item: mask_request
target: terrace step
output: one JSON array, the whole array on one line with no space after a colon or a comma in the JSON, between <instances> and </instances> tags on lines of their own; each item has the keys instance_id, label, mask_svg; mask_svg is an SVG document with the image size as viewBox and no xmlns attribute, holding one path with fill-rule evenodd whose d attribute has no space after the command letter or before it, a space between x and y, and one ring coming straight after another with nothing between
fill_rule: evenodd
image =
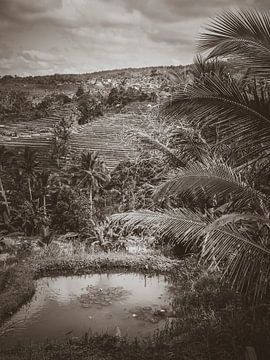
<instances>
[{"instance_id":1,"label":"terrace step","mask_svg":"<svg viewBox=\"0 0 270 360\"><path fill-rule=\"evenodd\" d=\"M133 148L122 139L124 130L129 126L142 127L146 122L146 116L149 109L146 104L134 103L125 108L126 113L116 113L111 111L91 122L84 125L79 125L72 129L70 143L72 156L78 155L83 151L97 151L102 158L109 169L112 170L119 162L135 156L137 151ZM54 114L47 117L30 122L16 123L5 125L0 127L0 145L4 145L11 149L22 151L26 145L37 151L37 158L40 163L40 167L48 167L54 170L56 165L54 160L50 157L52 142L53 126L63 117L69 117L72 113L72 107L56 109ZM2 130L12 131L16 132L17 136L1 136ZM68 161L72 162L71 156Z\"/></svg>"}]
</instances>

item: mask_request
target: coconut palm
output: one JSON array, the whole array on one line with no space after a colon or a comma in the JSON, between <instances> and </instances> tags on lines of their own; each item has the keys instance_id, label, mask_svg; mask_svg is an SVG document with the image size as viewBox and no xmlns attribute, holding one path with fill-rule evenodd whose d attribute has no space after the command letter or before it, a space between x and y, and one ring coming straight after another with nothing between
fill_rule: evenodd
<instances>
[{"instance_id":1,"label":"coconut palm","mask_svg":"<svg viewBox=\"0 0 270 360\"><path fill-rule=\"evenodd\" d=\"M215 128L217 134L216 138L211 140L227 144L237 151L237 163L241 165L255 161L259 158L268 157L269 152L270 122L270 103L269 99L270 89L268 81L270 77L270 12L261 12L254 10L240 10L236 12L228 11L224 12L211 21L206 30L200 37L199 44L199 50L209 52L206 60L200 57L197 58L194 66L194 72L196 76L196 81L191 82L186 86L182 86L172 99L165 104L164 113L168 118L177 117L189 114L190 123L201 130L210 127ZM248 72L244 80L233 74L228 75L224 68L224 58L227 69L231 67L234 73L240 69L243 74ZM223 60L221 67L219 60Z\"/></svg>"},{"instance_id":2,"label":"coconut palm","mask_svg":"<svg viewBox=\"0 0 270 360\"><path fill-rule=\"evenodd\" d=\"M180 169L177 173L170 176L168 180L160 185L156 190L155 197L161 200L165 195L175 196L185 196L185 193L191 191L195 197L204 190L210 198L215 199L216 204L202 212L198 210L192 210L187 208L161 209L157 211L140 211L113 215L114 220L124 222L124 226L128 231L139 225L144 226L156 233L172 239L172 242L180 243L189 248L201 248L201 259L211 267L221 264L224 272L230 280L232 285L238 290L251 297L254 302L259 301L269 292L270 258L270 245L269 241L270 229L269 211L267 211L267 197L245 182L241 174L220 160L214 160L203 163L194 163L185 169Z\"/></svg>"},{"instance_id":3,"label":"coconut palm","mask_svg":"<svg viewBox=\"0 0 270 360\"><path fill-rule=\"evenodd\" d=\"M262 76L268 81L270 70L270 17L269 13L252 10L239 11L235 13L231 11L224 12L211 22L206 33L202 34L199 44L202 51L209 51L208 59L219 57L223 58L231 64L231 60L236 59L244 66L243 71L249 70L244 80L236 79L224 72L204 71L202 65L202 76L196 76L194 81L180 87L170 100L164 104L163 113L171 122L184 116L195 130L206 134L210 126L215 130L216 137L207 135L207 142L210 148L227 144L233 156L233 161L226 161L222 157L216 157L210 150L200 159L193 158L185 167L174 170L162 184L155 191L155 198L159 200L167 196L178 198L190 194L195 197L203 193L211 200L210 205L202 211L185 208L166 208L155 212L141 211L115 215L115 220L124 222L128 229L138 225L143 225L172 239L188 246L198 245L201 249L201 258L211 266L221 265L224 273L236 289L246 294L256 302L270 293L270 235L269 216L270 212L268 195L254 187L248 176L251 162L257 164L263 161L269 164L270 136L270 114L269 87L266 81L261 82ZM259 80L249 78L250 74L258 76Z\"/></svg>"},{"instance_id":4,"label":"coconut palm","mask_svg":"<svg viewBox=\"0 0 270 360\"><path fill-rule=\"evenodd\" d=\"M75 176L74 174L75 181L78 187L86 189L89 197L91 217L93 213L93 198L96 193L101 189L108 179L103 162L99 158L97 152L91 152L89 151L81 154L80 162L80 166L72 169L75 171Z\"/></svg>"},{"instance_id":5,"label":"coconut palm","mask_svg":"<svg viewBox=\"0 0 270 360\"><path fill-rule=\"evenodd\" d=\"M202 81L188 85L186 89L180 89L173 97L171 101L165 103L163 112L167 118L176 118L189 114L190 124L201 131L209 127L215 127L217 136L214 138L207 139L211 142L227 144L236 150L239 155L237 161L239 165L251 160L255 160L259 157L268 157L270 142L270 102L269 100L270 88L258 88L256 84L249 90L242 90L236 80L231 79L225 80L220 78L216 75L205 75ZM234 146L237 140L237 147Z\"/></svg>"}]
</instances>

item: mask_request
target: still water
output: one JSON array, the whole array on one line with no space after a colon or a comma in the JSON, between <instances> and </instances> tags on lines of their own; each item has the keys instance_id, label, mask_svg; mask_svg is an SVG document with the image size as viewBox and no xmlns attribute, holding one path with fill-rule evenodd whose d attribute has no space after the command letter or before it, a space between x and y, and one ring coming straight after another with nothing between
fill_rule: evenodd
<instances>
[{"instance_id":1,"label":"still water","mask_svg":"<svg viewBox=\"0 0 270 360\"><path fill-rule=\"evenodd\" d=\"M6 322L0 330L0 346L13 345L24 343L43 341L47 339L59 339L80 336L88 331L94 333L107 333L122 336L127 335L131 338L137 337L141 338L151 334L156 330L162 328L170 314L170 300L169 285L163 276L149 277L135 273L123 274L99 274L80 276L63 276L52 278L45 277L36 281L36 293L30 302L24 306Z\"/></svg>"}]
</instances>

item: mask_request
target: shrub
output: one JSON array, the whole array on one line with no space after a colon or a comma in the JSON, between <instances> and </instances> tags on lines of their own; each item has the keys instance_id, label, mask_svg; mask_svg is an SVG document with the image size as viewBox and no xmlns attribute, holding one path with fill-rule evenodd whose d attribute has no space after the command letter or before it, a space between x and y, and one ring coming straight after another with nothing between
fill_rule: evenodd
<instances>
[{"instance_id":1,"label":"shrub","mask_svg":"<svg viewBox=\"0 0 270 360\"><path fill-rule=\"evenodd\" d=\"M113 87L108 95L107 102L108 106L115 106L117 105L122 107L128 104L129 103L137 101L143 102L144 101L150 101L152 97L140 89L138 89L134 87L130 87L126 88L123 86L119 86L117 87Z\"/></svg>"},{"instance_id":2,"label":"shrub","mask_svg":"<svg viewBox=\"0 0 270 360\"><path fill-rule=\"evenodd\" d=\"M101 99L94 95L84 94L78 100L78 109L80 113L80 118L79 116L78 122L80 125L85 124L98 117L103 115L103 104Z\"/></svg>"}]
</instances>

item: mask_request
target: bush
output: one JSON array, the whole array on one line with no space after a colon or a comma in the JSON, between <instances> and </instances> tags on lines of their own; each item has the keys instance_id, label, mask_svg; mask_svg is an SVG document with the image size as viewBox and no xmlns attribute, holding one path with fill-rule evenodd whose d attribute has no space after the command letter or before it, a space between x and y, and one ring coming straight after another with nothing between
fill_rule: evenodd
<instances>
[{"instance_id":1,"label":"bush","mask_svg":"<svg viewBox=\"0 0 270 360\"><path fill-rule=\"evenodd\" d=\"M52 228L60 233L73 232L79 233L82 239L88 237L93 227L93 222L91 216L91 210L88 198L84 195L80 193L68 185L63 185L54 196L54 200L51 209Z\"/></svg>"},{"instance_id":2,"label":"bush","mask_svg":"<svg viewBox=\"0 0 270 360\"><path fill-rule=\"evenodd\" d=\"M15 91L5 92L0 92L0 106L1 114L17 114L17 115L25 113L32 110L33 109L33 105L30 99L28 94L22 91L17 91L13 90Z\"/></svg>"},{"instance_id":3,"label":"bush","mask_svg":"<svg viewBox=\"0 0 270 360\"><path fill-rule=\"evenodd\" d=\"M126 88L123 86L119 86L117 87L113 87L110 92L107 99L107 104L110 106L115 106L117 105L122 107L128 104L129 103L137 101L143 102L144 101L150 101L151 99L151 95L149 95L141 90L134 87L130 87Z\"/></svg>"},{"instance_id":4,"label":"bush","mask_svg":"<svg viewBox=\"0 0 270 360\"><path fill-rule=\"evenodd\" d=\"M145 152L141 157L135 160L129 160L121 162L118 165L111 174L111 179L106 189L111 190L111 201L114 205L116 211L124 211L133 209L148 208L153 208L154 204L152 195L154 186L161 180L157 180L163 169L161 162L158 158L151 158Z\"/></svg>"},{"instance_id":5,"label":"bush","mask_svg":"<svg viewBox=\"0 0 270 360\"><path fill-rule=\"evenodd\" d=\"M62 158L66 159L66 158L70 151L69 141L71 136L71 130L72 122L71 120L67 120L63 117L58 124L54 127L54 132L52 140L52 146L51 157L56 160L58 168L60 165L60 159Z\"/></svg>"},{"instance_id":6,"label":"bush","mask_svg":"<svg viewBox=\"0 0 270 360\"><path fill-rule=\"evenodd\" d=\"M80 118L79 116L78 122L80 125L85 124L98 117L103 115L103 105L102 100L98 98L99 97L92 95L86 94L81 96L78 100L78 109L80 113Z\"/></svg>"}]
</instances>

